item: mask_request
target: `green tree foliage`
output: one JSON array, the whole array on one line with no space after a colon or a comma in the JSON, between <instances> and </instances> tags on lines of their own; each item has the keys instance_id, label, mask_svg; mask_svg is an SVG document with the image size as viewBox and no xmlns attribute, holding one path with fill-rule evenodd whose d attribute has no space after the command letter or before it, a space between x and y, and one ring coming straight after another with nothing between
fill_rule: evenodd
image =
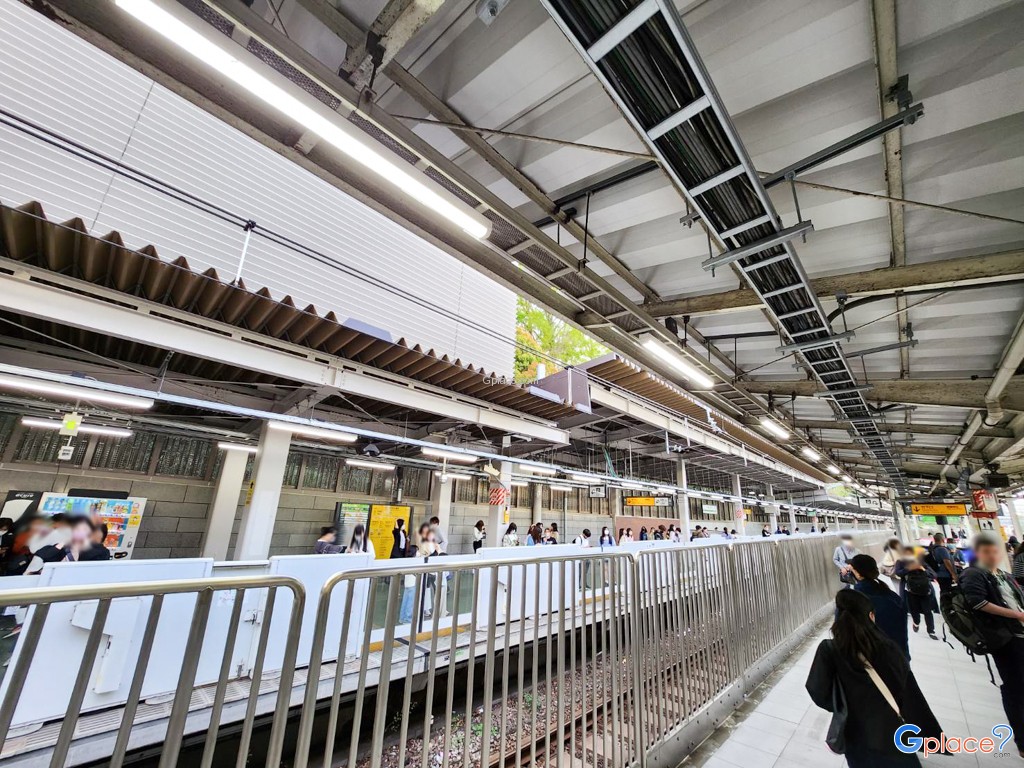
<instances>
[{"instance_id":1,"label":"green tree foliage","mask_svg":"<svg viewBox=\"0 0 1024 768\"><path fill-rule=\"evenodd\" d=\"M517 301L517 316L516 339L519 345L515 353L515 380L520 383L534 381L537 375L537 364L545 363L547 375L562 369L552 359L572 366L607 354L607 349L580 331L520 297Z\"/></svg>"}]
</instances>

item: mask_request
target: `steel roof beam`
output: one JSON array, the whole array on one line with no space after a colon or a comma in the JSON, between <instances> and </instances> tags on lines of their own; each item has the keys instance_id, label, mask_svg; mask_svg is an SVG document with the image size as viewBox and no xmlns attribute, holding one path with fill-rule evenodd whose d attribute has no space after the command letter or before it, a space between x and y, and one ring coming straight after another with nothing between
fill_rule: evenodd
<instances>
[{"instance_id":1,"label":"steel roof beam","mask_svg":"<svg viewBox=\"0 0 1024 768\"><path fill-rule=\"evenodd\" d=\"M872 381L873 390L865 398L871 402L887 402L975 409L985 409L985 398L990 383L986 380L947 379L911 380ZM817 392L826 392L816 381L803 380L799 381L745 381L745 388L754 393L780 396L815 397ZM1008 410L1024 411L1024 376L1017 376L1012 378L1004 392L1001 406Z\"/></svg>"},{"instance_id":2,"label":"steel roof beam","mask_svg":"<svg viewBox=\"0 0 1024 768\"><path fill-rule=\"evenodd\" d=\"M851 297L859 296L888 295L900 290L943 290L948 288L982 286L1024 280L1024 248L982 255L951 258L939 261L814 278L810 282L812 289L821 296L831 296L842 292ZM649 314L656 317L683 315L698 316L733 311L745 311L759 308L761 304L753 290L745 288L690 297L653 302L644 305Z\"/></svg>"},{"instance_id":3,"label":"steel roof beam","mask_svg":"<svg viewBox=\"0 0 1024 768\"><path fill-rule=\"evenodd\" d=\"M920 434L955 436L960 434L962 427L957 425L925 424L881 423L877 425L879 431L883 433L897 433ZM849 427L849 422L828 420L798 419L785 422L796 429L831 430L839 430L846 431ZM976 433L978 437L999 438L1014 438L1012 430L1000 428L982 428Z\"/></svg>"}]
</instances>

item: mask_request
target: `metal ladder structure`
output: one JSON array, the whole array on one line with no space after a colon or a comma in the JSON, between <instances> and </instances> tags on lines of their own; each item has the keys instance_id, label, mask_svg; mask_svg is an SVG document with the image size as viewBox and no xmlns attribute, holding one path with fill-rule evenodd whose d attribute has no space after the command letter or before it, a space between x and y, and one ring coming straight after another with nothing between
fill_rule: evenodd
<instances>
[{"instance_id":1,"label":"metal ladder structure","mask_svg":"<svg viewBox=\"0 0 1024 768\"><path fill-rule=\"evenodd\" d=\"M760 299L773 321L789 340L778 351L799 354L832 401L837 417L844 418L898 488L903 487L903 473L875 422L863 392L867 388L857 381L840 345L853 332L835 333L794 249L793 241L814 229L808 220L785 228L675 8L669 0L542 0L543 4L654 155L689 206L689 218L702 221L711 242L721 251L701 264L707 271L731 264Z\"/></svg>"}]
</instances>

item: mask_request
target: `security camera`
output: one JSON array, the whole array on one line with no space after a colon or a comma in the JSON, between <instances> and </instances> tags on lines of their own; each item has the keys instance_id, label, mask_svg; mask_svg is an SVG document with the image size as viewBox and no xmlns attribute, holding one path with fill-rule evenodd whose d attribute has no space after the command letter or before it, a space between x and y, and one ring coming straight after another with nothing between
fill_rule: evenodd
<instances>
[{"instance_id":1,"label":"security camera","mask_svg":"<svg viewBox=\"0 0 1024 768\"><path fill-rule=\"evenodd\" d=\"M380 451L379 447L372 443L368 443L362 450L362 453L367 456L376 457L380 455Z\"/></svg>"},{"instance_id":2,"label":"security camera","mask_svg":"<svg viewBox=\"0 0 1024 768\"><path fill-rule=\"evenodd\" d=\"M504 8L508 4L509 0L481 0L477 3L476 10L476 14L485 25L490 25L493 21Z\"/></svg>"}]
</instances>

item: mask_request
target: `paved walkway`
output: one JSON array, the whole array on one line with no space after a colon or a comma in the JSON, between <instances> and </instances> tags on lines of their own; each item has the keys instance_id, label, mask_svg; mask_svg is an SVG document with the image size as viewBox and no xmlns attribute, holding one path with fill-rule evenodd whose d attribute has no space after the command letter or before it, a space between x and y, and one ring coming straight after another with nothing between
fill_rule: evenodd
<instances>
[{"instance_id":1,"label":"paved walkway","mask_svg":"<svg viewBox=\"0 0 1024 768\"><path fill-rule=\"evenodd\" d=\"M845 765L845 760L829 751L823 742L832 715L815 707L803 687L819 640L827 636L825 631L811 642L804 645L695 753L683 763L683 768L838 768ZM992 725L1005 722L998 688L991 684L984 658L974 664L953 638L954 650L942 642L929 639L922 625L920 633L911 635L912 666L922 689L946 734L953 736L990 736ZM1010 754L934 756L922 761L923 765L938 768L974 768L1024 766L1011 740L1005 747ZM938 633L941 638L941 620L937 615Z\"/></svg>"}]
</instances>

